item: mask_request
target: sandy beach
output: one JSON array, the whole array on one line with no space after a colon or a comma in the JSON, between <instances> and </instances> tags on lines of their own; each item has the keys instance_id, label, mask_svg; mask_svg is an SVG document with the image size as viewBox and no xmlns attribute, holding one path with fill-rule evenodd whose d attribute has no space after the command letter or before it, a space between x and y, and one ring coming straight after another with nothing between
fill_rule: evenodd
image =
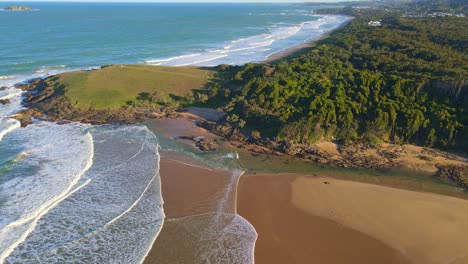
<instances>
[{"instance_id":1,"label":"sandy beach","mask_svg":"<svg viewBox=\"0 0 468 264\"><path fill-rule=\"evenodd\" d=\"M468 201L434 194L409 191L369 184L318 177L305 176L290 174L265 174L261 175L245 175L240 179L238 211L255 226L259 235L255 251L256 263L432 263L468 263L468 251L466 247L466 238L468 234Z\"/></svg>"},{"instance_id":2,"label":"sandy beach","mask_svg":"<svg viewBox=\"0 0 468 264\"><path fill-rule=\"evenodd\" d=\"M315 175L258 173L241 174L212 168L192 157L173 151L162 150L160 171L166 218L163 228L144 263L203 263L207 260L217 263L251 263L254 256L256 264L311 263L329 264L354 263L395 263L460 264L468 262L468 251L465 246L468 229L468 200L417 191L403 190L405 181L399 181L398 188L326 177L331 172L316 170ZM147 124L149 128L187 147L195 149L193 141L177 139L182 136L216 138L207 131L194 125L198 117L189 115L184 118L156 120ZM336 152L336 146L329 143L321 143L319 147L331 153ZM251 157L251 162L262 162L259 158Z\"/></svg>"},{"instance_id":3,"label":"sandy beach","mask_svg":"<svg viewBox=\"0 0 468 264\"><path fill-rule=\"evenodd\" d=\"M239 189L239 198L238 203L239 213L254 225L259 235L255 250L255 259L257 264L276 263L319 263L323 264L352 263L409 263L401 253L372 237L325 218L311 214L294 206L291 202L291 184L297 176L293 175L246 175L241 178Z\"/></svg>"},{"instance_id":4,"label":"sandy beach","mask_svg":"<svg viewBox=\"0 0 468 264\"><path fill-rule=\"evenodd\" d=\"M161 160L161 167L160 171L164 202L164 209L166 216L165 222L162 230L145 261L145 263L193 263L203 253L204 247L208 247L209 243L203 245L201 242L203 235L212 224L213 215L217 208L217 202L221 195L220 193L230 176L227 172L216 171L193 164L188 163L194 161L183 160L183 157L179 156L174 153L165 152Z\"/></svg>"},{"instance_id":5,"label":"sandy beach","mask_svg":"<svg viewBox=\"0 0 468 264\"><path fill-rule=\"evenodd\" d=\"M270 55L262 62L266 63L273 62L278 60L298 53L309 47L313 46L315 42L319 41L325 38L331 33L336 30L343 27L349 23L355 17L348 17L349 20L345 22L339 27L334 29L334 30L326 32L320 36L316 38L310 40L302 44L289 48L280 51Z\"/></svg>"},{"instance_id":6,"label":"sandy beach","mask_svg":"<svg viewBox=\"0 0 468 264\"><path fill-rule=\"evenodd\" d=\"M253 249L257 235L254 228L244 219L236 214L236 187L241 171L229 171L213 168L191 157L172 151L162 150L161 154L160 171L164 209L166 216L165 222L161 231L144 263L207 263L219 263L219 261L227 261L221 263L251 263L253 259ZM185 118L157 120L147 124L149 128L168 138L173 139L180 144L195 149L193 141L181 139L179 137L196 137L217 138L205 130L194 125L194 119L189 116Z\"/></svg>"}]
</instances>

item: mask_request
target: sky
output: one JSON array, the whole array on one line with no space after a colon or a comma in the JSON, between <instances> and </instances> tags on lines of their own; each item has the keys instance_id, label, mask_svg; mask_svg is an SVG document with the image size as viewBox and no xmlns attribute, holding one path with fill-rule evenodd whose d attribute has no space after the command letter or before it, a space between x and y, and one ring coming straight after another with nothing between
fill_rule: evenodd
<instances>
[{"instance_id":1,"label":"sky","mask_svg":"<svg viewBox=\"0 0 468 264\"><path fill-rule=\"evenodd\" d=\"M337 2L352 1L350 0L257 0L253 1L245 0L138 0L134 1L128 0L15 0L0 0L0 2L19 2L17 3L24 2L52 2L50 1L57 2L287 2L291 3L304 2Z\"/></svg>"}]
</instances>

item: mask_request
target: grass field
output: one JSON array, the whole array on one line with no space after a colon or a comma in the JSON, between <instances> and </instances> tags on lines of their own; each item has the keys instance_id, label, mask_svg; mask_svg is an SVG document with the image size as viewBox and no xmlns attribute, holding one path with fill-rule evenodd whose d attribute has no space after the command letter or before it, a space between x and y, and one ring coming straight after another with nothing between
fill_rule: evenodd
<instances>
[{"instance_id":1,"label":"grass field","mask_svg":"<svg viewBox=\"0 0 468 264\"><path fill-rule=\"evenodd\" d=\"M100 70L71 72L61 74L53 79L53 85L64 88L65 94L71 101L72 103L81 108L87 108L91 106L97 109L113 109L121 107L125 105L130 101L135 100L138 95L145 92L151 94L157 92L159 96L164 97L168 100L171 100L171 95L180 97L190 94L193 89L202 89L211 77L214 72L208 68L186 67L171 67L140 65L113 65L101 68Z\"/></svg>"}]
</instances>

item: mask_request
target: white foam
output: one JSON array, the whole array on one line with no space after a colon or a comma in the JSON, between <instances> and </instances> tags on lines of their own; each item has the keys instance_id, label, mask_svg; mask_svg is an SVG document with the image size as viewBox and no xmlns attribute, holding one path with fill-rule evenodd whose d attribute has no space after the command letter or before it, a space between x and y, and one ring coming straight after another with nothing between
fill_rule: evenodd
<instances>
[{"instance_id":1,"label":"white foam","mask_svg":"<svg viewBox=\"0 0 468 264\"><path fill-rule=\"evenodd\" d=\"M178 56L165 59L154 60L150 60L146 61L145 62L149 64L159 64L165 62L169 62L175 60L189 58L202 55L199 53L194 53L196 54L191 54Z\"/></svg>"},{"instance_id":2,"label":"white foam","mask_svg":"<svg viewBox=\"0 0 468 264\"><path fill-rule=\"evenodd\" d=\"M225 158L235 159L239 159L239 155L236 151L236 153L228 153L223 156Z\"/></svg>"},{"instance_id":3,"label":"white foam","mask_svg":"<svg viewBox=\"0 0 468 264\"><path fill-rule=\"evenodd\" d=\"M18 121L14 119L7 119L6 121L2 120L0 122L0 141L2 141L3 137L7 134L16 129L21 127L21 123Z\"/></svg>"},{"instance_id":4,"label":"white foam","mask_svg":"<svg viewBox=\"0 0 468 264\"><path fill-rule=\"evenodd\" d=\"M66 68L66 65L52 65L50 66L42 66L34 73L39 74L54 74L57 72L59 72Z\"/></svg>"},{"instance_id":5,"label":"white foam","mask_svg":"<svg viewBox=\"0 0 468 264\"><path fill-rule=\"evenodd\" d=\"M230 41L224 43L218 48L212 48L201 52L166 58L146 60L145 63L153 65L182 66L194 65L201 66L211 66L219 64L234 64L238 65L250 62L263 61L273 54L298 45L324 34L330 29L334 29L350 18L342 16L334 16L329 15L323 16L316 20L308 21L293 25L282 23L273 24L268 32L261 34Z\"/></svg>"},{"instance_id":6,"label":"white foam","mask_svg":"<svg viewBox=\"0 0 468 264\"><path fill-rule=\"evenodd\" d=\"M34 229L21 244L5 259L9 262L27 262L60 263L67 262L100 263L104 260L109 263L139 263L146 256L162 226L164 216L159 176L159 157L155 136L143 126L123 126L119 127L108 126L89 128L94 140L94 150L93 165L84 175L72 193L41 217Z\"/></svg>"},{"instance_id":7,"label":"white foam","mask_svg":"<svg viewBox=\"0 0 468 264\"><path fill-rule=\"evenodd\" d=\"M213 61L219 59L227 57L229 55L213 55L211 56L203 56L197 60L194 59L190 61L187 61L183 63L172 65L175 66L181 66L198 65L203 64L209 66L212 66L216 64L204 64L205 63Z\"/></svg>"},{"instance_id":8,"label":"white foam","mask_svg":"<svg viewBox=\"0 0 468 264\"><path fill-rule=\"evenodd\" d=\"M38 125L31 125L26 129L19 131L22 136L17 135L23 142L25 148L33 150L27 159L22 159L19 166L39 166L38 171L25 177L16 177L2 184L3 193L7 198L0 208L1 221L0 228L0 262L10 255L18 245L25 241L28 236L35 228L39 220L52 209L82 186L78 186L78 183L88 169L92 167L93 155L93 142L91 134L74 125L59 126L51 123L42 123Z\"/></svg>"},{"instance_id":9,"label":"white foam","mask_svg":"<svg viewBox=\"0 0 468 264\"><path fill-rule=\"evenodd\" d=\"M177 254L170 254L170 259L161 259L160 262L181 263L187 262L187 257L191 258L191 263L198 264L206 263L219 264L225 263L242 264L253 264L255 243L258 236L254 228L249 222L239 215L228 213L214 212L210 213L197 215L167 220L166 223L172 230L180 230L176 235L185 235L187 239L186 243L191 247L187 250L191 253L188 257L184 251L181 255L184 256L179 259ZM169 244L172 246L181 245L175 244L175 245ZM168 254L163 254L163 256L168 256Z\"/></svg>"},{"instance_id":10,"label":"white foam","mask_svg":"<svg viewBox=\"0 0 468 264\"><path fill-rule=\"evenodd\" d=\"M14 90L14 91L1 96L0 95L0 100L10 99L16 97L20 96L22 93L22 91L17 89Z\"/></svg>"},{"instance_id":11,"label":"white foam","mask_svg":"<svg viewBox=\"0 0 468 264\"><path fill-rule=\"evenodd\" d=\"M143 263L145 259L146 258L153 247L154 244L162 229L164 222L165 215L164 210L162 205L164 204L162 193L162 187L160 183L159 186L159 198L161 202L161 212L162 222L160 227L155 234L153 239L151 243L148 244L143 257L141 258L140 263ZM158 152L157 159L157 176L159 181L161 180L160 177L159 170L160 172L160 164L161 156ZM160 148L159 143L156 148L157 151ZM154 133L150 132L152 136L156 137L152 134Z\"/></svg>"}]
</instances>

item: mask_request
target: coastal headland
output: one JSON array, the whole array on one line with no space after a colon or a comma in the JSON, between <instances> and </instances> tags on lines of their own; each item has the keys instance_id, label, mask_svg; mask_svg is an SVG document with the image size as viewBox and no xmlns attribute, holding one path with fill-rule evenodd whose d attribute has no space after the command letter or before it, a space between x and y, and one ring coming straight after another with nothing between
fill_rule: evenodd
<instances>
[{"instance_id":1,"label":"coastal headland","mask_svg":"<svg viewBox=\"0 0 468 264\"><path fill-rule=\"evenodd\" d=\"M150 129L183 145L209 152L227 148L240 154L239 163L246 172L235 187L237 194L228 200L226 210L219 210L223 190L228 186L231 172L213 169L172 152L162 152L160 176L161 175L166 220L162 230L145 260L147 264L180 262L188 263L201 257L206 250L218 244L217 237L222 237L227 244L252 243L253 235L238 237L223 233L223 229L233 222L237 213L251 223L258 234L255 243L255 263L308 263L312 260L322 263L347 263L351 260L361 263L437 263L447 255L459 264L465 261L463 241L465 236L463 224L468 222L468 216L460 208L468 206L467 197L464 193L467 161L465 156L413 145L383 144L377 147L355 144L342 145L329 141L321 141L308 147L312 156L301 157L279 149L271 149L262 144L261 140L245 135L222 122L227 113L214 109L203 107L177 107L180 97L170 97L171 88L157 95L167 98L167 104L153 104L149 101L138 102L141 91L133 91L129 97L120 97L120 103L108 108L94 109L88 104L85 111L70 105L66 87L56 96L47 91L53 84L46 79L34 81L21 87L26 90L25 102L34 102L22 115L32 114L37 118L62 122L76 121L97 123L132 123L145 121ZM203 77L193 88L189 86L179 90L179 95L185 95L193 89L197 91L215 77L211 71L188 68ZM196 233L208 229L214 232L212 237ZM96 75L106 73L105 69L83 73ZM165 75L173 69L157 67ZM126 66L116 65L109 69L124 70ZM64 112L57 102L63 103L70 111ZM385 170L393 168L383 175L371 169ZM432 213L445 215L433 221ZM379 216L387 222L370 221ZM440 236L447 243L442 246L438 243ZM347 171L352 168L365 169L357 172ZM39 86L44 88L39 93L33 92ZM403 169L408 176L398 177ZM177 76L186 69L177 68ZM405 233L405 236L391 236L396 233ZM135 107L125 101L137 102ZM281 174L281 172L297 172L294 174ZM104 92L115 94L105 87ZM218 127L227 127L226 133ZM332 167L322 169L321 164ZM110 79L126 75L118 74Z\"/></svg>"},{"instance_id":2,"label":"coastal headland","mask_svg":"<svg viewBox=\"0 0 468 264\"><path fill-rule=\"evenodd\" d=\"M144 263L190 263L203 257L206 249L221 243L215 235L229 230L228 225L250 222L259 236L247 232L224 241L227 246L247 248L254 243L256 263L425 263L466 263L468 254L464 242L467 236L468 210L468 160L466 154L466 97L468 89L464 78L467 68L455 66L466 61L457 41L444 51L451 55L442 63L437 51L440 47L439 38L419 35L409 29L427 30L425 22L391 17L383 21L390 26L370 29L367 14L352 13L357 18L328 37L292 56L272 62L239 66L222 65L210 68L137 65L109 65L96 70L64 73L18 85L24 92L24 105L27 109L13 116L26 126L35 118L62 123L77 121L94 124L127 124L144 122L151 130L199 153L229 153L245 172L237 181L233 181L232 172L215 169L169 151L163 153L160 170L167 221ZM413 50L405 46L407 39L424 41L426 50ZM201 238L200 230L217 231ZM465 25L466 21L453 19L454 23ZM448 31L447 35L459 38ZM214 220L217 228L211 228Z\"/></svg>"},{"instance_id":3,"label":"coastal headland","mask_svg":"<svg viewBox=\"0 0 468 264\"><path fill-rule=\"evenodd\" d=\"M293 144L280 140L263 137L250 133L226 121L227 113L206 107L207 91L206 87L212 84L218 77L214 68L147 66L143 65L110 65L97 70L70 72L31 81L16 86L25 91L23 103L29 108L13 116L25 126L34 118L65 123L70 122L81 122L95 124L131 124L153 119L178 119L190 118L195 125L207 130L229 142L229 144L252 153L263 154L281 157L292 157L316 163L346 168L388 169L396 168L419 171L443 181L456 183L462 190L468 186L467 156L463 154L458 154L426 147L407 144L383 143L375 146L359 142L345 144L324 139L312 144ZM213 150L219 146L220 141L201 140L192 135L187 135L184 139L196 143L202 150Z\"/></svg>"}]
</instances>

